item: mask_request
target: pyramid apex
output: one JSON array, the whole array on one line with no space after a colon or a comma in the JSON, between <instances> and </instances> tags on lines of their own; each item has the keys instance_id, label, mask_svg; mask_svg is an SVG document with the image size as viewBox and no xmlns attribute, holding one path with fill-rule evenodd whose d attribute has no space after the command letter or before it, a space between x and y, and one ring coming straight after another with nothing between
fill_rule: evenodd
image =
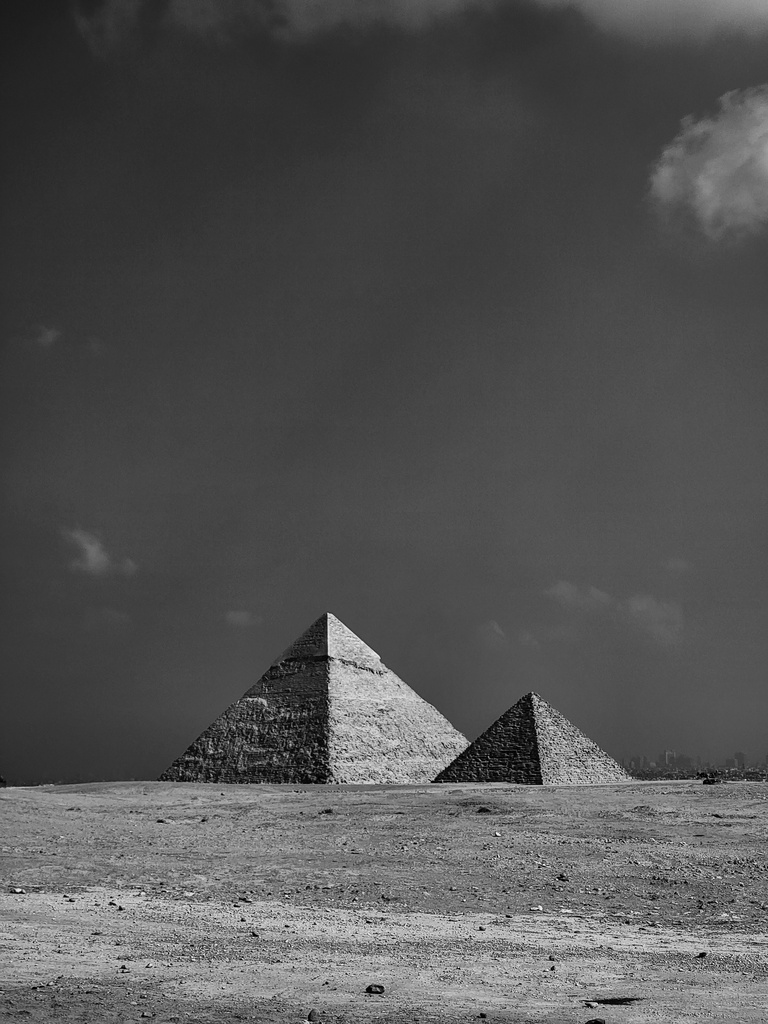
<instances>
[{"instance_id":1,"label":"pyramid apex","mask_svg":"<svg viewBox=\"0 0 768 1024\"><path fill-rule=\"evenodd\" d=\"M326 611L317 618L272 664L276 665L285 661L318 658L329 658L347 661L362 667L378 668L381 664L379 656L332 612Z\"/></svg>"}]
</instances>

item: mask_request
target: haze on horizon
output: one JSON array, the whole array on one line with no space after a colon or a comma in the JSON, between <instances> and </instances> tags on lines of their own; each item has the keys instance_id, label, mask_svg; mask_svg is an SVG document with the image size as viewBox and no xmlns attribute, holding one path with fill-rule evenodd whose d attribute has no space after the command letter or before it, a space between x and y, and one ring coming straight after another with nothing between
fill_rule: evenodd
<instances>
[{"instance_id":1,"label":"haze on horizon","mask_svg":"<svg viewBox=\"0 0 768 1024\"><path fill-rule=\"evenodd\" d=\"M2 206L2 597L0 772L10 781L154 778L323 611L332 611L471 740L528 690L535 690L615 758L672 749L718 761L742 749L750 761L768 756L768 11L758 0L653 0L640 8L628 0L316 0L12 1L4 6Z\"/></svg>"}]
</instances>

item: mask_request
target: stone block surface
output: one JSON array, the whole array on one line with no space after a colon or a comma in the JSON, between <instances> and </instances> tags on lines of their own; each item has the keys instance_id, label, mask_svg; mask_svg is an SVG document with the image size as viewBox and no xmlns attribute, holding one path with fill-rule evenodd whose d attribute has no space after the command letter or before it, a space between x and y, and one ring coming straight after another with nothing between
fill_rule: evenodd
<instances>
[{"instance_id":1,"label":"stone block surface","mask_svg":"<svg viewBox=\"0 0 768 1024\"><path fill-rule=\"evenodd\" d=\"M530 692L524 696L495 722L435 778L434 782L504 782L524 784L578 784L626 781L629 777L617 762L536 693Z\"/></svg>"},{"instance_id":2,"label":"stone block surface","mask_svg":"<svg viewBox=\"0 0 768 1024\"><path fill-rule=\"evenodd\" d=\"M378 655L329 612L316 621L290 646L250 690L213 722L161 776L161 780L260 783L427 783L467 745L467 740L434 708L384 665Z\"/></svg>"}]
</instances>

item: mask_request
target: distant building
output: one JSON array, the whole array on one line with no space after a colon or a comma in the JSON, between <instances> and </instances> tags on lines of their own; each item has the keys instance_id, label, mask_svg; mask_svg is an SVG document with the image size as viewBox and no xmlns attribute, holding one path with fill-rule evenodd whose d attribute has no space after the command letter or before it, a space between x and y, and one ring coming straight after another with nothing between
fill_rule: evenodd
<instances>
[{"instance_id":1,"label":"distant building","mask_svg":"<svg viewBox=\"0 0 768 1024\"><path fill-rule=\"evenodd\" d=\"M734 761L737 768L743 769L745 765L745 755L742 751L737 751L734 755Z\"/></svg>"}]
</instances>

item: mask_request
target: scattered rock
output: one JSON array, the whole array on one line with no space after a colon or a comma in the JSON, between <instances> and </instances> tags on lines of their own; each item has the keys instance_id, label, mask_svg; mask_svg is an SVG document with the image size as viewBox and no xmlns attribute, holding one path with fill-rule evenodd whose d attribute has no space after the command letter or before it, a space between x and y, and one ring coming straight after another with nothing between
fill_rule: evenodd
<instances>
[{"instance_id":1,"label":"scattered rock","mask_svg":"<svg viewBox=\"0 0 768 1024\"><path fill-rule=\"evenodd\" d=\"M26 889L19 887L10 887L8 891L12 894L26 894Z\"/></svg>"},{"instance_id":2,"label":"scattered rock","mask_svg":"<svg viewBox=\"0 0 768 1024\"><path fill-rule=\"evenodd\" d=\"M257 931L253 930L251 930L251 936L255 938L259 938L259 934Z\"/></svg>"},{"instance_id":3,"label":"scattered rock","mask_svg":"<svg viewBox=\"0 0 768 1024\"><path fill-rule=\"evenodd\" d=\"M479 806L476 811L476 813L492 813L492 809L486 806ZM481 1018L485 1016L485 1014L480 1014Z\"/></svg>"},{"instance_id":4,"label":"scattered rock","mask_svg":"<svg viewBox=\"0 0 768 1024\"><path fill-rule=\"evenodd\" d=\"M541 905L534 905L536 906L531 906L530 905L529 910L533 912L542 912L543 910L543 906Z\"/></svg>"},{"instance_id":5,"label":"scattered rock","mask_svg":"<svg viewBox=\"0 0 768 1024\"><path fill-rule=\"evenodd\" d=\"M708 954L707 951L700 951L696 956L697 959L701 959L706 958Z\"/></svg>"},{"instance_id":6,"label":"scattered rock","mask_svg":"<svg viewBox=\"0 0 768 1024\"><path fill-rule=\"evenodd\" d=\"M555 961L556 959L557 958L553 955L549 955L548 959L551 961Z\"/></svg>"},{"instance_id":7,"label":"scattered rock","mask_svg":"<svg viewBox=\"0 0 768 1024\"><path fill-rule=\"evenodd\" d=\"M586 1024L606 1024L605 1018L593 1018L584 1023Z\"/></svg>"},{"instance_id":8,"label":"scattered rock","mask_svg":"<svg viewBox=\"0 0 768 1024\"><path fill-rule=\"evenodd\" d=\"M365 990L367 994L376 994L380 995L384 993L384 985L374 983L367 986Z\"/></svg>"},{"instance_id":9,"label":"scattered rock","mask_svg":"<svg viewBox=\"0 0 768 1024\"><path fill-rule=\"evenodd\" d=\"M322 1020L321 1014L318 1010L313 1008L309 1012L307 1016L307 1021L312 1022L318 1022Z\"/></svg>"},{"instance_id":10,"label":"scattered rock","mask_svg":"<svg viewBox=\"0 0 768 1024\"><path fill-rule=\"evenodd\" d=\"M481 925L477 927L479 931L483 931L487 930L485 925Z\"/></svg>"},{"instance_id":11,"label":"scattered rock","mask_svg":"<svg viewBox=\"0 0 768 1024\"><path fill-rule=\"evenodd\" d=\"M156 821L158 823L167 823L167 819L160 817L162 818L157 818Z\"/></svg>"},{"instance_id":12,"label":"scattered rock","mask_svg":"<svg viewBox=\"0 0 768 1024\"><path fill-rule=\"evenodd\" d=\"M571 880L570 879L568 875L564 873L560 873L556 878L560 881L566 882Z\"/></svg>"},{"instance_id":13,"label":"scattered rock","mask_svg":"<svg viewBox=\"0 0 768 1024\"><path fill-rule=\"evenodd\" d=\"M593 1001L597 1005L613 1005L618 1006L631 1005L637 1002L641 1001L641 997L607 997L603 998L598 998Z\"/></svg>"}]
</instances>

